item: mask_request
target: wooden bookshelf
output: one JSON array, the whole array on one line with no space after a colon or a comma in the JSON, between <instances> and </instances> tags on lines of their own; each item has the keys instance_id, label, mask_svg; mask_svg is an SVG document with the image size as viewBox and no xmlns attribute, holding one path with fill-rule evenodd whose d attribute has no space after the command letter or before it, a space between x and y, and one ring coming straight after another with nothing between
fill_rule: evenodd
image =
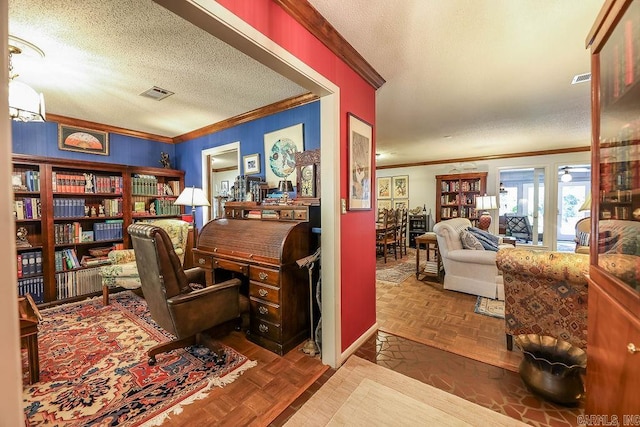
<instances>
[{"instance_id":1,"label":"wooden bookshelf","mask_svg":"<svg viewBox=\"0 0 640 427\"><path fill-rule=\"evenodd\" d=\"M22 155L13 155L14 214L17 229L26 234L26 240L17 238L17 256L21 263L22 271L18 268L19 294L30 293L39 305L48 305L80 299L93 294L97 295L102 292L101 281L98 273L99 265L87 266L78 265L83 257L94 258L92 254L104 248L119 247L130 248L131 244L126 229L133 222L139 219L179 217L183 211L172 204L184 185L184 172L170 169L143 167ZM133 179L143 175L149 178L149 193L153 176L156 194L140 194L134 192ZM158 206L157 200L166 205L169 211L154 214L151 205ZM144 202L144 210L134 212L135 203L140 200ZM71 262L71 267L66 262L67 257L73 261L74 255L78 263Z\"/></svg>"},{"instance_id":2,"label":"wooden bookshelf","mask_svg":"<svg viewBox=\"0 0 640 427\"><path fill-rule=\"evenodd\" d=\"M436 175L436 222L443 220L460 217L467 218L474 224L477 222L478 216L475 209L475 198L480 195L484 195L486 191L486 184L487 172L479 172L475 173L471 173L444 175Z\"/></svg>"}]
</instances>

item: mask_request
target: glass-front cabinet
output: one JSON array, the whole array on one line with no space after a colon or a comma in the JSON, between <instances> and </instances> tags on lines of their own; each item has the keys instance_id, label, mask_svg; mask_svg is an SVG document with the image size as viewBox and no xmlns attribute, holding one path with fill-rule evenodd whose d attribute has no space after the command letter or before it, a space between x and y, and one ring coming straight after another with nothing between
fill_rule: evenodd
<instances>
[{"instance_id":1,"label":"glass-front cabinet","mask_svg":"<svg viewBox=\"0 0 640 427\"><path fill-rule=\"evenodd\" d=\"M606 0L586 40L592 59L592 163L593 167L592 196L592 225L590 243L591 266L589 272L587 350L588 359L585 414L604 416L610 421L617 420L622 425L629 424L640 407L637 386L640 375L640 1L622 0Z\"/></svg>"},{"instance_id":2,"label":"glass-front cabinet","mask_svg":"<svg viewBox=\"0 0 640 427\"><path fill-rule=\"evenodd\" d=\"M598 265L604 272L613 276L630 289L636 292L640 291L640 271L638 263L640 259L640 19L640 2L631 3L600 52L600 80L599 85L600 103L599 132L596 152L599 170L599 185L594 213L598 215L596 256Z\"/></svg>"}]
</instances>

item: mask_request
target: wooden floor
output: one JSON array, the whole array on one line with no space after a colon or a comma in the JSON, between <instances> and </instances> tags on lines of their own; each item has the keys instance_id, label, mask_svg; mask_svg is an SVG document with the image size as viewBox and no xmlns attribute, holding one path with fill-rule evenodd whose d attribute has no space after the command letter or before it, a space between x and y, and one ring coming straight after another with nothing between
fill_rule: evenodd
<instances>
[{"instance_id":1,"label":"wooden floor","mask_svg":"<svg viewBox=\"0 0 640 427\"><path fill-rule=\"evenodd\" d=\"M387 282L377 282L376 294L377 300L377 321L380 330L496 366L516 371L523 356L514 346L514 351L506 351L504 320L474 313L477 296L442 289L443 285L431 278L420 280L412 276L399 285ZM399 262L415 263L414 251L409 251L409 255L397 261L387 261L386 265L378 265L379 268L389 268Z\"/></svg>"},{"instance_id":2,"label":"wooden floor","mask_svg":"<svg viewBox=\"0 0 640 427\"><path fill-rule=\"evenodd\" d=\"M272 421L306 390L327 370L328 366L322 364L318 356L310 357L298 349L294 349L282 357L250 342L239 332L233 332L220 341L242 353L250 359L258 362L257 366L246 371L234 382L222 388L213 389L206 398L183 407L183 413L173 415L162 426L266 426Z\"/></svg>"},{"instance_id":3,"label":"wooden floor","mask_svg":"<svg viewBox=\"0 0 640 427\"><path fill-rule=\"evenodd\" d=\"M221 425L235 426L246 425L257 426L280 425L296 407L295 402L303 402L321 386L335 371L322 364L318 356L310 357L297 349L281 357L250 342L240 332L234 332L221 341L259 363L256 367L249 369L233 383L221 389L212 390L207 398L184 407L180 415L174 415L162 426ZM400 285L378 282L377 289L377 313L380 329L406 338L511 370L515 370L521 358L521 353L506 351L504 340L504 320L473 314L476 297L456 292L444 291L441 284L416 280L413 276ZM415 256L411 253L398 262L415 262ZM396 262L393 258L383 267L388 268Z\"/></svg>"}]
</instances>

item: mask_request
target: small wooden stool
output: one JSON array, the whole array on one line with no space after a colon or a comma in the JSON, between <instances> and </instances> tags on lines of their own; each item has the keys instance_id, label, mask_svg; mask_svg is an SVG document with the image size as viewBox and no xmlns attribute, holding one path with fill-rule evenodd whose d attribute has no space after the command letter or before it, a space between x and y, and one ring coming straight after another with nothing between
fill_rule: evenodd
<instances>
[{"instance_id":1,"label":"small wooden stool","mask_svg":"<svg viewBox=\"0 0 640 427\"><path fill-rule=\"evenodd\" d=\"M416 277L418 280L420 274L436 278L438 281L440 278L440 271L443 269L438 247L437 237L435 232L427 232L415 238L416 246ZM426 248L426 261L425 266L421 271L420 266L420 253L421 243ZM430 255L433 250L433 256Z\"/></svg>"}]
</instances>

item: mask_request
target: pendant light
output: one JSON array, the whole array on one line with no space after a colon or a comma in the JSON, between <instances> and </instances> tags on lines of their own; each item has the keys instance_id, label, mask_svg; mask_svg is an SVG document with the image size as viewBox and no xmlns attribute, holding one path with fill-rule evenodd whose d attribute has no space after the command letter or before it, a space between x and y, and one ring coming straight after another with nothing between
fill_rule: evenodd
<instances>
[{"instance_id":1,"label":"pendant light","mask_svg":"<svg viewBox=\"0 0 640 427\"><path fill-rule=\"evenodd\" d=\"M26 83L16 80L18 74L13 73L13 65L12 60L14 55L22 54L22 48L17 46L18 44L29 47L38 53L42 58L44 54L40 49L26 41L10 36L9 39L12 44L15 41L20 42L9 45L9 115L11 119L19 121L37 121L41 122L46 120L44 98L42 94L37 92Z\"/></svg>"}]
</instances>

